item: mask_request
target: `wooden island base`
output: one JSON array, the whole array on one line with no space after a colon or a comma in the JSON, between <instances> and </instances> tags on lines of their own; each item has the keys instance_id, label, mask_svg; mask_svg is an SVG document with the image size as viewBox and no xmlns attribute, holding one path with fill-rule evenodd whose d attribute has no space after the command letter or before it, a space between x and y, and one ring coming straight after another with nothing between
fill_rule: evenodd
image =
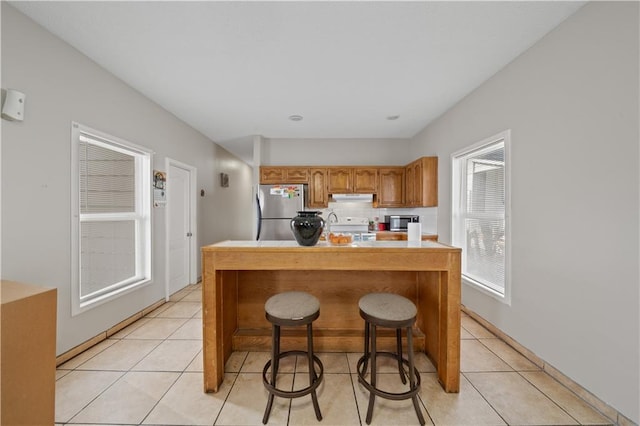
<instances>
[{"instance_id":1,"label":"wooden island base","mask_svg":"<svg viewBox=\"0 0 640 426\"><path fill-rule=\"evenodd\" d=\"M287 291L304 291L314 295L320 300L320 317L313 323L314 335L314 346L317 351L340 351L359 352L363 350L364 323L359 314L358 301L363 295L373 292L392 292L400 294L414 301L418 301L417 272L340 271L231 271L223 273L225 282L237 282L237 324L233 334L231 345L233 350L269 351L271 346L271 324L264 318L264 302L272 295ZM300 348L306 345L306 333L305 328L283 328L282 347L286 350L295 347ZM395 335L390 331L386 340L386 330L381 330L381 344L386 344L388 350L393 349L395 344ZM424 333L416 328L415 349L425 351Z\"/></svg>"},{"instance_id":2,"label":"wooden island base","mask_svg":"<svg viewBox=\"0 0 640 426\"><path fill-rule=\"evenodd\" d=\"M283 242L270 242L275 246L265 246L265 242L225 242L203 248L203 315L204 387L206 392L217 391L224 377L224 364L234 350L269 351L271 347L271 326L264 316L264 304L270 296L286 291L305 291L320 299L320 316L313 324L315 350L319 352L343 351L348 352L363 352L364 322L359 314L358 301L363 295L373 292L391 292L403 295L417 304L418 312L414 333L414 350L425 352L437 369L440 382L447 392L459 392L460 310L460 250L433 242L424 242L418 247L411 247L405 242L378 242L356 247L334 247L328 246L300 247L296 245L283 246ZM281 343L283 350L306 347L305 329L283 328ZM383 351L395 348L395 333L391 330L381 329L378 342Z\"/></svg>"}]
</instances>

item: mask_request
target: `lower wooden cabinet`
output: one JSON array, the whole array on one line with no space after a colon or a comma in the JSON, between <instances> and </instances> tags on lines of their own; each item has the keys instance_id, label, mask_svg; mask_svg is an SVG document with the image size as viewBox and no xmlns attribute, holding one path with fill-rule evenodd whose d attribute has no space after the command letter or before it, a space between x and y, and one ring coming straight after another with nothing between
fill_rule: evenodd
<instances>
[{"instance_id":1,"label":"lower wooden cabinet","mask_svg":"<svg viewBox=\"0 0 640 426\"><path fill-rule=\"evenodd\" d=\"M405 232L380 231L376 233L376 240L381 241L408 241L408 234ZM433 241L437 241L438 236L434 234L422 234L422 241L432 240Z\"/></svg>"},{"instance_id":2,"label":"lower wooden cabinet","mask_svg":"<svg viewBox=\"0 0 640 426\"><path fill-rule=\"evenodd\" d=\"M0 327L1 343L0 353L1 364L0 381L1 392L0 425L53 425L55 412L56 337L56 324L57 290L9 281L1 280L1 323Z\"/></svg>"}]
</instances>

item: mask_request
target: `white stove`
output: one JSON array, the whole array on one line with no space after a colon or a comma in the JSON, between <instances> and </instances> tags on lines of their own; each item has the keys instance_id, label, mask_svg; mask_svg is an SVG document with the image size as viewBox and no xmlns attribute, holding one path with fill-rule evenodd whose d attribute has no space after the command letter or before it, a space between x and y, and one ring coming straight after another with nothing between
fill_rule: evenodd
<instances>
[{"instance_id":1,"label":"white stove","mask_svg":"<svg viewBox=\"0 0 640 426\"><path fill-rule=\"evenodd\" d=\"M368 231L369 219L366 217L342 217L336 222L331 222L327 223L327 227L330 232L350 232L365 233Z\"/></svg>"}]
</instances>

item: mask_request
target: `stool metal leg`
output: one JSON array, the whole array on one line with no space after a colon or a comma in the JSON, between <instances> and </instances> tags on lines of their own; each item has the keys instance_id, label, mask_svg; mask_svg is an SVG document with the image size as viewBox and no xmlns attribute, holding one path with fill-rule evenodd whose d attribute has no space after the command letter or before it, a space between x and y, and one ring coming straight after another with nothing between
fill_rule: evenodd
<instances>
[{"instance_id":1,"label":"stool metal leg","mask_svg":"<svg viewBox=\"0 0 640 426\"><path fill-rule=\"evenodd\" d=\"M279 370L280 352L280 347L281 327L278 325L274 325L274 340L272 343L272 383L275 387L276 377ZM275 355L275 359L273 358Z\"/></svg>"},{"instance_id":2,"label":"stool metal leg","mask_svg":"<svg viewBox=\"0 0 640 426\"><path fill-rule=\"evenodd\" d=\"M277 372L279 365L279 350L280 330L280 326L276 325L272 325L272 329L271 372L270 384L276 388L276 380ZM271 391L269 394L268 401L263 418L263 424L267 424L269 418L273 403L274 399L274 395Z\"/></svg>"},{"instance_id":3,"label":"stool metal leg","mask_svg":"<svg viewBox=\"0 0 640 426\"><path fill-rule=\"evenodd\" d=\"M402 350L402 333L400 328L396 329L396 338L398 359L398 368L401 379L403 384L406 384L406 380L402 361L403 357Z\"/></svg>"},{"instance_id":4,"label":"stool metal leg","mask_svg":"<svg viewBox=\"0 0 640 426\"><path fill-rule=\"evenodd\" d=\"M370 324L369 322L365 320L365 326L364 347L364 356L363 375L365 375L368 367L369 350L370 328Z\"/></svg>"},{"instance_id":5,"label":"stool metal leg","mask_svg":"<svg viewBox=\"0 0 640 426\"><path fill-rule=\"evenodd\" d=\"M409 375L410 389L414 389L416 386L415 372L414 363L414 357L412 337L412 328L407 326L407 335L408 353L409 371ZM412 396L412 401L420 424L424 426L425 421L420 408L417 393Z\"/></svg>"},{"instance_id":6,"label":"stool metal leg","mask_svg":"<svg viewBox=\"0 0 640 426\"><path fill-rule=\"evenodd\" d=\"M312 324L310 322L307 326L307 338L308 348L307 346L309 377L309 384L311 385L317 378L315 370L314 362L313 341ZM314 389L311 393L313 403L316 417L319 421L322 420L322 417L317 398L316 390Z\"/></svg>"},{"instance_id":7,"label":"stool metal leg","mask_svg":"<svg viewBox=\"0 0 640 426\"><path fill-rule=\"evenodd\" d=\"M377 376L376 359L376 324L370 324L371 329L370 333L371 343L371 375L370 382L374 389L377 385L376 380ZM369 401L366 419L366 423L370 424L371 422L375 397L375 393L370 391L370 396Z\"/></svg>"}]
</instances>

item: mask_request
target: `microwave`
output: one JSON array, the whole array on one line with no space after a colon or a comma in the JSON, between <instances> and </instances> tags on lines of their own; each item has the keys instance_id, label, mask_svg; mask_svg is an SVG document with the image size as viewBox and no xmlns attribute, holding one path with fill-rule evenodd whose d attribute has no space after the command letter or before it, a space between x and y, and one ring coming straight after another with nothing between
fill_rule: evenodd
<instances>
[{"instance_id":1,"label":"microwave","mask_svg":"<svg viewBox=\"0 0 640 426\"><path fill-rule=\"evenodd\" d=\"M393 231L400 232L398 231L406 232L408 228L408 223L419 223L419 215L385 215L385 223L388 223L388 230Z\"/></svg>"}]
</instances>

